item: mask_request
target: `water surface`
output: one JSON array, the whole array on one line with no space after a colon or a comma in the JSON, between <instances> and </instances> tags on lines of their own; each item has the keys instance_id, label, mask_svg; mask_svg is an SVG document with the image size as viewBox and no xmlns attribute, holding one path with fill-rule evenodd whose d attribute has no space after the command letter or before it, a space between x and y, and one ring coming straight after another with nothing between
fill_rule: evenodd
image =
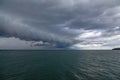
<instances>
[{"instance_id":1,"label":"water surface","mask_svg":"<svg viewBox=\"0 0 120 80\"><path fill-rule=\"evenodd\" d=\"M0 51L0 80L120 80L120 51Z\"/></svg>"}]
</instances>

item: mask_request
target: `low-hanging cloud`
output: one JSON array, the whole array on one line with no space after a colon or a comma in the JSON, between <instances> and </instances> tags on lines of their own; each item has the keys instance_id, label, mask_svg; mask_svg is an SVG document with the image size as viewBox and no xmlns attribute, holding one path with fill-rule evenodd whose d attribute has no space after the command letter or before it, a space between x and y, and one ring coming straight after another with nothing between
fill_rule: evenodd
<instances>
[{"instance_id":1,"label":"low-hanging cloud","mask_svg":"<svg viewBox=\"0 0 120 80\"><path fill-rule=\"evenodd\" d=\"M94 46L91 47L96 47L97 44L100 47L106 46L110 46L109 45L107 42L105 46L105 41L109 41L111 40L107 37L117 36L116 40L120 37L115 35L119 35L120 17L120 5L119 7L120 1L118 0L49 0L51 1L45 0L1 0L0 9L0 36L3 37L13 37L18 38L22 40L29 41L33 41L37 42L42 41L45 45L45 46L49 46L57 48L76 48L76 44L78 48L87 48L83 45L89 44L88 48L94 41ZM34 47L35 46L43 45L44 44L35 43ZM104 40L99 40L97 39L102 39L105 38ZM110 44L111 47L111 45L115 44L112 42L113 44ZM49 44L47 45L46 44L47 42Z\"/></svg>"}]
</instances>

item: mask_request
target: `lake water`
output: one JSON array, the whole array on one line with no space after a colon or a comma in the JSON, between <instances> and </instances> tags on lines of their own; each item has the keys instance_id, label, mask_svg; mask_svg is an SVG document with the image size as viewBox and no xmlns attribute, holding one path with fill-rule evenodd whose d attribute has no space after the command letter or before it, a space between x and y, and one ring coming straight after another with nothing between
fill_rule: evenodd
<instances>
[{"instance_id":1,"label":"lake water","mask_svg":"<svg viewBox=\"0 0 120 80\"><path fill-rule=\"evenodd\" d=\"M120 51L111 51L113 50L107 51L46 51L34 51L30 50L32 51L0 51L0 80L120 80Z\"/></svg>"}]
</instances>

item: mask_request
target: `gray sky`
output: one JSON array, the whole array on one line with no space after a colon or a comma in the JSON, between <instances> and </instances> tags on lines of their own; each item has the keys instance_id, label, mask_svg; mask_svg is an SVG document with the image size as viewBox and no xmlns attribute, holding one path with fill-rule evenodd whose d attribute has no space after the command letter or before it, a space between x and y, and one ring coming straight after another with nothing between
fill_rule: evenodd
<instances>
[{"instance_id":1,"label":"gray sky","mask_svg":"<svg viewBox=\"0 0 120 80\"><path fill-rule=\"evenodd\" d=\"M116 47L120 47L120 1L118 0L0 0L0 49L110 49Z\"/></svg>"}]
</instances>

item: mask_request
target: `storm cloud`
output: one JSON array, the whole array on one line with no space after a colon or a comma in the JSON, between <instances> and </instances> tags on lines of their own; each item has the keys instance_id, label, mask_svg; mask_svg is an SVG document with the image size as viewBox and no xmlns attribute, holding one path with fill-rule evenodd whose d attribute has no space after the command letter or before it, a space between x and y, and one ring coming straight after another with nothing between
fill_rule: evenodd
<instances>
[{"instance_id":1,"label":"storm cloud","mask_svg":"<svg viewBox=\"0 0 120 80\"><path fill-rule=\"evenodd\" d=\"M102 49L102 48L106 49L119 46L120 36L120 9L120 5L119 7L120 1L118 0L1 0L0 3L0 34L1 40L5 39L6 43L4 43L4 45L8 44L12 37L13 43L14 44L16 44L26 42L31 43L26 45L21 45L24 46L30 46L27 48L35 48L37 45L37 49L41 49L45 48L49 49L52 48L57 49L55 48L74 49L93 49L97 48L98 49ZM14 39L16 41L20 41L15 43L14 43ZM14 47L19 46L18 44Z\"/></svg>"}]
</instances>

